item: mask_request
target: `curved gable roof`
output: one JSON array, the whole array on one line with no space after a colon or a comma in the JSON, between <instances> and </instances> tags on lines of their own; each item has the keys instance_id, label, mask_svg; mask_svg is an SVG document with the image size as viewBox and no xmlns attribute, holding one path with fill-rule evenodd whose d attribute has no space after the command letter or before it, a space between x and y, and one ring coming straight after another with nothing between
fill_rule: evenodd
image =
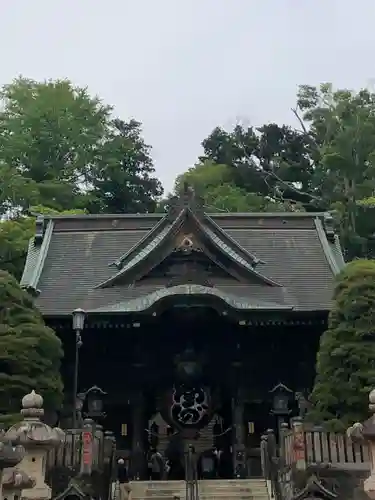
<instances>
[{"instance_id":1,"label":"curved gable roof","mask_svg":"<svg viewBox=\"0 0 375 500\"><path fill-rule=\"evenodd\" d=\"M37 240L31 240L21 285L37 293L36 304L43 314L56 316L69 315L74 308L81 307L92 310L123 301L129 301L156 291L158 287L150 283L125 286L115 285L111 287L98 289L97 285L111 279L113 275L113 266L107 265L118 260L120 255L128 255L128 259L123 261L125 265L136 254L135 249L148 244L151 235L161 234L165 223L163 215L155 214L138 215L98 215L49 217L45 219L43 233ZM329 227L324 214L292 213L259 214L199 214L201 227L206 226L220 238L225 234L225 243L232 249L239 248L247 253L262 259L261 270L263 275L280 286L265 286L264 282L256 279L243 283L232 283L216 285L222 291L248 301L254 300L289 305L296 311L330 310L335 274L343 267L344 263L338 239ZM251 272L259 272L256 263Z\"/></svg>"}]
</instances>

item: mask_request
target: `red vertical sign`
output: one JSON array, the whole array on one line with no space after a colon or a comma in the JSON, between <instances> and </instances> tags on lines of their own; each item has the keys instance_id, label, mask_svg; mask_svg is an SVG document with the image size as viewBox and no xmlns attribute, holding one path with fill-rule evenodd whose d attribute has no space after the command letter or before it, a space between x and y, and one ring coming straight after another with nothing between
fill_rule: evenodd
<instances>
[{"instance_id":1,"label":"red vertical sign","mask_svg":"<svg viewBox=\"0 0 375 500\"><path fill-rule=\"evenodd\" d=\"M92 433L88 431L84 431L82 435L83 447L83 465L88 466L92 465L92 443L93 439L92 437Z\"/></svg>"}]
</instances>

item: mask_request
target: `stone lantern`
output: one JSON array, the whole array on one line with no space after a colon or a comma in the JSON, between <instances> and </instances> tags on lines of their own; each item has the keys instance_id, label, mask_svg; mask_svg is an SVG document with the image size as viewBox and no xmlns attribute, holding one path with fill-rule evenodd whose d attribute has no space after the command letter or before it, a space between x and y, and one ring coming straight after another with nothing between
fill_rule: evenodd
<instances>
[{"instance_id":1,"label":"stone lantern","mask_svg":"<svg viewBox=\"0 0 375 500\"><path fill-rule=\"evenodd\" d=\"M12 442L7 442L3 440L3 435L0 438L0 500L1 500L2 496L2 489L9 481L5 469L13 468L15 466L20 463L24 456L25 451L23 446L13 446Z\"/></svg>"},{"instance_id":2,"label":"stone lantern","mask_svg":"<svg viewBox=\"0 0 375 500\"><path fill-rule=\"evenodd\" d=\"M20 445L24 447L25 453L19 465L22 470L35 481L35 486L31 489L22 491L22 499L47 500L51 498L51 489L45 482L47 454L49 450L62 444L65 436L64 432L58 428L52 428L40 420L44 413L42 396L33 391L22 398L22 408L21 413L24 419L10 428L5 434L4 439L11 442L15 445Z\"/></svg>"},{"instance_id":3,"label":"stone lantern","mask_svg":"<svg viewBox=\"0 0 375 500\"><path fill-rule=\"evenodd\" d=\"M369 408L372 416L362 424L363 423L356 423L348 429L347 434L354 440L364 440L368 443L370 459L370 475L364 482L364 490L371 499L375 500L375 388L369 393Z\"/></svg>"}]
</instances>

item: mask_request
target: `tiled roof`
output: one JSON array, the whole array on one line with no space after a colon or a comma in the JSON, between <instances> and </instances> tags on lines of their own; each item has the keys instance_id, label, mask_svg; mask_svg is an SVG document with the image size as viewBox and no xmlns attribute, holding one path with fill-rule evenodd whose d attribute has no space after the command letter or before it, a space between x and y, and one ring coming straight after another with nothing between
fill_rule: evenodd
<instances>
[{"instance_id":1,"label":"tiled roof","mask_svg":"<svg viewBox=\"0 0 375 500\"><path fill-rule=\"evenodd\" d=\"M236 264L246 271L249 276L253 278L255 277L269 284L278 285L255 269L256 265L261 261L242 247L216 224L211 217L205 214L197 217L197 214L188 207L184 207L175 219L170 220L170 217L165 217L137 244L126 254L119 259L115 264L120 270L98 286L102 288L110 286L120 282L124 283L124 279L130 274L128 283L132 283L131 271L138 265L145 263L148 257L155 255L156 250L168 244L173 237L185 230L189 232L203 233L204 237L209 239L210 243L216 247L216 251L224 254ZM159 260L163 260L163 253L159 252Z\"/></svg>"},{"instance_id":2,"label":"tiled roof","mask_svg":"<svg viewBox=\"0 0 375 500\"><path fill-rule=\"evenodd\" d=\"M159 283L149 282L126 285L117 284L106 288L97 288L100 284L109 280L137 256L140 242L143 252L164 230L160 215L146 215L64 216L50 218L42 244L31 242L21 285L39 291L36 304L44 315L69 315L77 306L88 310L117 308L136 299L154 293L164 287ZM214 283L217 289L240 302L252 304L259 303L274 304L282 309L291 308L296 311L326 310L330 309L335 275L344 264L337 237L330 234L328 242L324 214L213 214L209 216L219 228L229 250L238 252L238 256L251 266L250 254L260 262L252 269L277 285L275 287L255 278L245 283L226 282ZM119 256L124 256L123 261L119 264ZM112 264L117 262L117 272ZM156 225L159 229L150 233Z\"/></svg>"}]
</instances>

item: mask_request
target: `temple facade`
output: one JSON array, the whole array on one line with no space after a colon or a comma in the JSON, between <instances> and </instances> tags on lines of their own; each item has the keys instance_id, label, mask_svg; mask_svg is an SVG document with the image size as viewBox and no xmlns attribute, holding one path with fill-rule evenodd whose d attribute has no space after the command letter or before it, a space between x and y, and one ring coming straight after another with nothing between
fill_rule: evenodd
<instances>
[{"instance_id":1,"label":"temple facade","mask_svg":"<svg viewBox=\"0 0 375 500\"><path fill-rule=\"evenodd\" d=\"M147 452L155 448L172 463L187 443L192 444L202 458L215 446L222 455L220 477L242 477L259 474L259 439L266 428L275 426L275 418L298 413L298 399L311 389L319 339L326 326L335 276L344 264L338 239L333 230L331 216L319 213L206 214L192 190L186 189L181 197L173 199L166 214L59 216L38 218L35 237L31 240L21 285L32 295L46 322L62 338L65 354L62 370L68 408L76 398L76 334L72 327L72 311L80 307L86 314L78 365L78 393L96 385L106 393L102 423L114 432L122 455L129 458L133 477L147 478ZM275 387L289 395L277 412L273 399ZM184 472L175 466L171 474L180 479Z\"/></svg>"}]
</instances>

